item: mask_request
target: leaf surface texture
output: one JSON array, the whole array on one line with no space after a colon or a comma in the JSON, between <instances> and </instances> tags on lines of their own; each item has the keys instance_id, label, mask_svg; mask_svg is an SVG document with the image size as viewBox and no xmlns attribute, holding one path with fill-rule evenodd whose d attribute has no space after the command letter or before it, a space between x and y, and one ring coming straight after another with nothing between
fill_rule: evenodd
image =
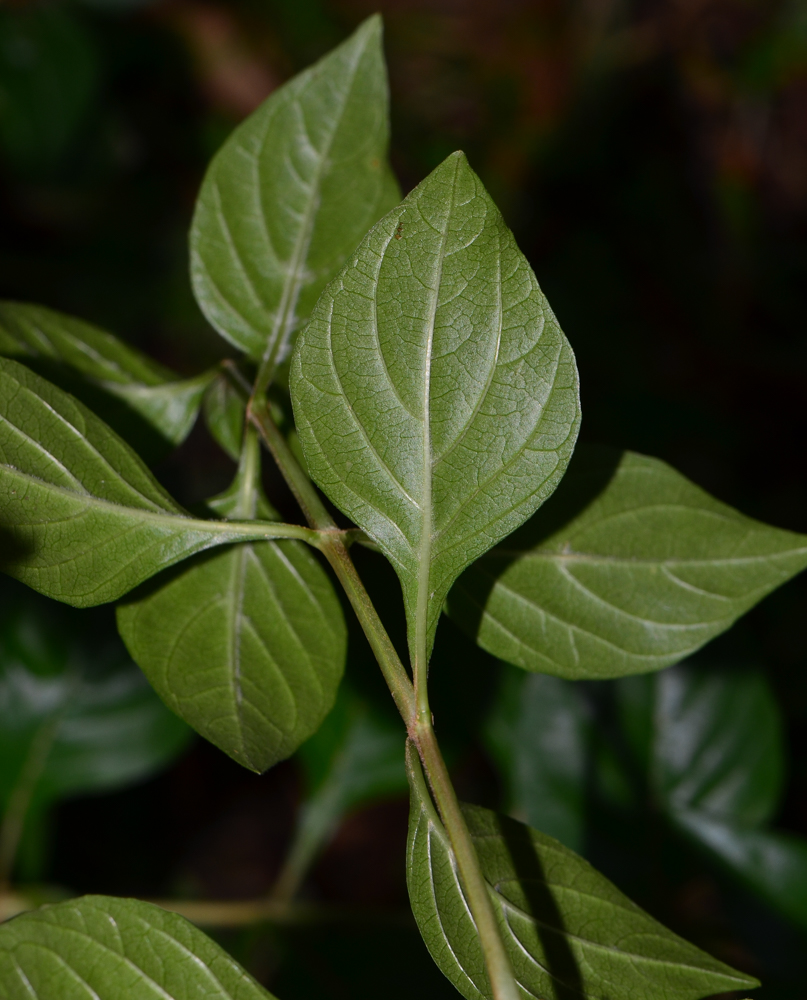
<instances>
[{"instance_id":1,"label":"leaf surface texture","mask_svg":"<svg viewBox=\"0 0 807 1000\"><path fill-rule=\"evenodd\" d=\"M191 271L195 295L208 320L227 339L257 361L266 356L280 360L300 321L307 318L322 288L334 276L370 226L399 200L398 186L387 163L388 132L388 89L381 45L381 21L377 15L365 21L347 41L279 89L233 133L211 163L198 200L191 235Z\"/></svg>"},{"instance_id":2,"label":"leaf surface texture","mask_svg":"<svg viewBox=\"0 0 807 1000\"><path fill-rule=\"evenodd\" d=\"M332 706L344 668L347 634L340 603L328 576L307 547L298 541L243 543L200 557L160 578L117 608L118 627L129 651L166 703L206 738L243 765L260 773L291 754L316 730ZM221 514L274 516L256 486L245 483L250 496L242 496L243 466L230 491L212 503ZM256 462L258 443L253 433L250 439Z\"/></svg>"},{"instance_id":3,"label":"leaf surface texture","mask_svg":"<svg viewBox=\"0 0 807 1000\"><path fill-rule=\"evenodd\" d=\"M3 570L45 595L82 607L113 600L161 569L213 545L237 540L289 535L285 526L259 525L242 527L218 521L200 521L188 517L160 486L138 456L114 432L77 400L11 359L0 359L0 564Z\"/></svg>"},{"instance_id":4,"label":"leaf surface texture","mask_svg":"<svg viewBox=\"0 0 807 1000\"><path fill-rule=\"evenodd\" d=\"M273 1000L269 993L215 943L183 918L146 902L100 896L86 896L18 916L0 927L0 992L5 1000L208 1000Z\"/></svg>"},{"instance_id":5,"label":"leaf surface texture","mask_svg":"<svg viewBox=\"0 0 807 1000\"><path fill-rule=\"evenodd\" d=\"M461 152L450 156L369 233L337 279L323 292L292 360L291 388L298 430L310 473L330 499L374 539L394 565L402 584L412 646L417 623L430 646L445 594L462 568L527 519L554 489L572 452L579 420L575 358L529 268L495 206Z\"/></svg>"},{"instance_id":6,"label":"leaf surface texture","mask_svg":"<svg viewBox=\"0 0 807 1000\"><path fill-rule=\"evenodd\" d=\"M726 629L758 601L807 566L807 537L755 521L713 498L663 462L633 453L580 447L556 496L520 530L487 554L463 575L448 598L448 613L489 652L526 669L573 679L599 679L655 670L677 662Z\"/></svg>"},{"instance_id":7,"label":"leaf surface texture","mask_svg":"<svg viewBox=\"0 0 807 1000\"><path fill-rule=\"evenodd\" d=\"M692 1000L709 994L753 986L756 982L707 955L673 934L634 904L585 861L549 836L480 807L464 805L463 810L488 888L501 934L522 995L547 1000L570 1000L573 996L606 999L618 996L673 1000ZM431 801L419 763L410 744L408 762L412 794L407 868L410 899L418 925L435 962L467 1000L492 997L477 933L457 875L456 863L445 831Z\"/></svg>"}]
</instances>

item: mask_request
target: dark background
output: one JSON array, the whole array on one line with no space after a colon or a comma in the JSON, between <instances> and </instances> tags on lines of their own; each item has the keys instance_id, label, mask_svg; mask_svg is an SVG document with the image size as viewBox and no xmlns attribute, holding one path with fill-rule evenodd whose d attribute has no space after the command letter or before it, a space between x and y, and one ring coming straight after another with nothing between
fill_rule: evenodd
<instances>
[{"instance_id":1,"label":"dark background","mask_svg":"<svg viewBox=\"0 0 807 1000\"><path fill-rule=\"evenodd\" d=\"M185 374L194 374L226 352L192 300L187 274L187 230L206 162L233 127L279 84L329 49L376 9L384 13L392 95L392 160L405 193L453 149L462 148L504 212L577 354L582 383L583 439L631 448L663 458L721 499L774 525L807 532L807 336L807 4L802 0L334 0L166 0L36 4L4 0L0 16L0 296L38 302L97 322ZM291 829L300 780L293 762L258 778L241 771L214 748L200 743L167 773L127 793L66 803L56 816L49 879L83 892L249 898L269 889ZM360 997L379 987L378 953L432 975L409 925L394 923L405 902L403 859L407 807L403 800L371 807L348 819L315 871L309 892L325 899L382 907L393 912L391 927L245 932L221 938L282 996ZM766 667L785 714L791 758L788 792L779 825L807 836L807 580L775 593L716 645L723 659L738 655ZM437 696L445 718L459 714L450 684L468 685L468 725L447 721L461 790L495 805L497 779L472 737L474 713L493 683L480 666L454 667ZM199 429L157 472L189 502L225 486L230 463ZM711 891L705 876L657 905L698 941L732 903ZM725 933L721 958L748 964L747 947ZM33 31L50 55L33 71L26 39ZM355 639L349 669L369 677L368 657ZM8 109L23 75L28 82L20 114ZM385 993L406 989L384 978ZM788 997L805 995L794 978ZM436 973L431 992L444 990Z\"/></svg>"}]
</instances>

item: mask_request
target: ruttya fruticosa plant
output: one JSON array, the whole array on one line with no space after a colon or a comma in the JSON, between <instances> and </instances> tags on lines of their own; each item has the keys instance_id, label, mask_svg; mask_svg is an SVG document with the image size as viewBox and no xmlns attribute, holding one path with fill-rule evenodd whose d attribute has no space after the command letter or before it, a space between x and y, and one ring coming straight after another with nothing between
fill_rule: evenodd
<instances>
[{"instance_id":1,"label":"ruttya fruticosa plant","mask_svg":"<svg viewBox=\"0 0 807 1000\"><path fill-rule=\"evenodd\" d=\"M209 322L243 355L191 380L180 380L105 332L41 307L6 302L0 311L0 509L4 570L47 596L81 607L118 600L118 628L132 655L168 706L239 763L260 772L289 755L317 730L333 704L344 666L347 633L333 579L342 587L375 655L405 726L411 817L406 865L413 914L435 962L468 1000L566 996L691 998L753 986L756 981L708 956L642 912L579 856L538 830L457 799L435 735L427 685L432 647L441 616L446 613L487 651L523 669L570 679L605 679L658 670L683 659L807 564L807 538L753 521L713 499L660 461L629 453L574 448L581 417L574 355L513 236L462 152L451 155L402 201L387 161L388 101L379 18L371 18L334 52L275 92L227 141L211 164L199 196L190 239L193 291ZM0 930L0 979L5 997L72 997L133 997L266 997L266 993L212 942L181 918L144 902L87 897L20 916ZM142 458L184 439L201 406L212 435L239 464L232 486L192 517L156 481ZM408 635L408 667L400 658L351 559L356 543L386 556L400 580ZM261 466L269 453L297 501L305 524L282 523L261 490Z\"/></svg>"}]
</instances>

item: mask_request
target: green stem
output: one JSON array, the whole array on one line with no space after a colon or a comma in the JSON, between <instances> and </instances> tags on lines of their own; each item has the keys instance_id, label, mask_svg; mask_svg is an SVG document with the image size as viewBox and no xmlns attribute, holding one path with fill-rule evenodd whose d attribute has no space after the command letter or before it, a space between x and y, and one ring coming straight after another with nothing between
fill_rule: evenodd
<instances>
[{"instance_id":1,"label":"green stem","mask_svg":"<svg viewBox=\"0 0 807 1000\"><path fill-rule=\"evenodd\" d=\"M25 822L36 785L43 771L55 737L60 719L59 715L46 721L39 726L32 740L17 782L9 797L7 806L0 828L0 892L7 892L13 873L14 866Z\"/></svg>"},{"instance_id":2,"label":"green stem","mask_svg":"<svg viewBox=\"0 0 807 1000\"><path fill-rule=\"evenodd\" d=\"M340 531L322 502L315 487L292 453L285 439L272 420L266 405L256 409L250 408L250 418L260 433L311 526L319 532L318 547L332 567L344 589L375 655L400 713L408 728L413 725L415 717L415 699L411 681L357 572Z\"/></svg>"},{"instance_id":3,"label":"green stem","mask_svg":"<svg viewBox=\"0 0 807 1000\"><path fill-rule=\"evenodd\" d=\"M419 718L415 743L432 791L433 797L451 844L463 889L478 932L494 1000L521 1000L510 961L501 938L487 884L482 873L477 854L463 816L430 720Z\"/></svg>"},{"instance_id":4,"label":"green stem","mask_svg":"<svg viewBox=\"0 0 807 1000\"><path fill-rule=\"evenodd\" d=\"M313 484L292 453L285 439L272 420L265 404L257 406L250 402L249 417L259 431L311 526L320 532L320 548L341 582L368 639L412 740L417 748L457 862L461 882L479 934L494 1000L520 1000L520 995L501 936L480 864L434 733L428 700L425 632L418 636L415 670L416 691L364 587L344 543L344 533L340 532L321 500Z\"/></svg>"}]
</instances>

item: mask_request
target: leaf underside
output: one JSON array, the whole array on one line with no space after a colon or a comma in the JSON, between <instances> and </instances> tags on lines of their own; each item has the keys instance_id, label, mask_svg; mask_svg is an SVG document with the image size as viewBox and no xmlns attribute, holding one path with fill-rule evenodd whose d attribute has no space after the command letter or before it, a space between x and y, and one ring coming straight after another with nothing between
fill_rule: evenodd
<instances>
[{"instance_id":1,"label":"leaf underside","mask_svg":"<svg viewBox=\"0 0 807 1000\"><path fill-rule=\"evenodd\" d=\"M371 231L336 280L323 292L293 356L290 382L297 426L309 470L328 497L376 541L396 569L403 587L411 647L418 622L430 647L443 600L452 582L465 566L528 518L559 482L572 451L580 418L574 357L530 269L496 207L461 152L451 156Z\"/></svg>"},{"instance_id":2,"label":"leaf underside","mask_svg":"<svg viewBox=\"0 0 807 1000\"><path fill-rule=\"evenodd\" d=\"M194 560L169 574L166 583L159 577L144 596L137 595L117 607L118 626L127 648L167 704L206 738L243 765L260 773L290 754L315 731L331 707L344 668L346 631L339 601L326 574L302 543L292 541L239 544Z\"/></svg>"},{"instance_id":3,"label":"leaf underside","mask_svg":"<svg viewBox=\"0 0 807 1000\"><path fill-rule=\"evenodd\" d=\"M110 334L84 321L38 305L6 301L0 303L0 354L31 363L39 361L63 367L68 373L75 373L100 390L117 398L138 415L170 445L178 445L188 434L197 415L205 388L212 376L207 374L181 381L171 372Z\"/></svg>"},{"instance_id":4,"label":"leaf underside","mask_svg":"<svg viewBox=\"0 0 807 1000\"><path fill-rule=\"evenodd\" d=\"M807 537L760 523L714 499L663 462L633 453L581 446L555 496L525 526L470 567L457 582L448 599L447 613L489 652L523 668L573 679L598 679L656 670L681 660L727 628L758 601L807 566Z\"/></svg>"},{"instance_id":5,"label":"leaf underside","mask_svg":"<svg viewBox=\"0 0 807 1000\"><path fill-rule=\"evenodd\" d=\"M381 45L381 21L377 15L366 20L347 41L279 89L233 133L211 163L200 193L191 231L191 274L196 297L209 322L227 339L256 360L270 355L280 361L300 321L307 318L323 286L334 276L370 226L400 199L397 184L387 163L388 127L388 89Z\"/></svg>"},{"instance_id":6,"label":"leaf underside","mask_svg":"<svg viewBox=\"0 0 807 1000\"><path fill-rule=\"evenodd\" d=\"M7 1000L198 1000L274 1000L269 994L213 941L180 916L141 901L98 896L87 896L21 915L0 926L0 995Z\"/></svg>"},{"instance_id":7,"label":"leaf underside","mask_svg":"<svg viewBox=\"0 0 807 1000\"><path fill-rule=\"evenodd\" d=\"M755 986L757 981L724 965L678 937L641 910L581 858L546 835L479 806L462 806L493 905L500 931L522 995L547 1000L569 1000L574 997L609 998L625 996L647 1000L694 1000L705 995ZM467 1000L492 997L480 943L460 882L448 838L432 804L415 751L409 744L407 756L412 793L407 868L410 899L420 931L437 965Z\"/></svg>"},{"instance_id":8,"label":"leaf underside","mask_svg":"<svg viewBox=\"0 0 807 1000\"><path fill-rule=\"evenodd\" d=\"M0 569L47 596L81 607L112 601L163 568L211 546L250 537L245 531L232 529L222 522L205 522L188 518L153 477L140 458L105 424L77 400L11 359L0 359ZM266 539L270 526L256 524L255 537Z\"/></svg>"}]
</instances>

